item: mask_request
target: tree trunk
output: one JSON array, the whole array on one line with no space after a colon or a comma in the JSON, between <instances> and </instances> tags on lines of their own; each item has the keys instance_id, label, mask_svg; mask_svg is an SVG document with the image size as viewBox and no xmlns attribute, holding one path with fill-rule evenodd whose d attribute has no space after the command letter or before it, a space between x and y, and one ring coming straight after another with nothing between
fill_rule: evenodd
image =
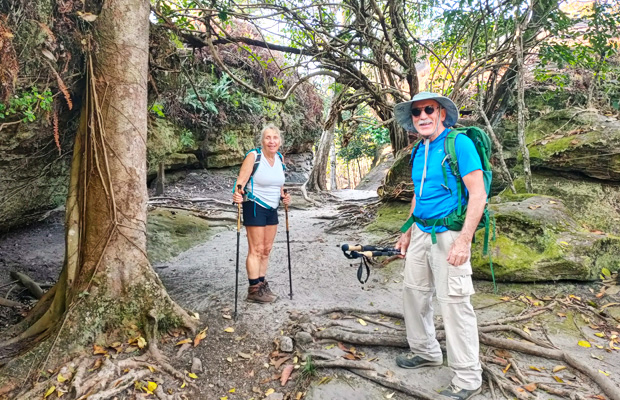
<instances>
[{"instance_id":1,"label":"tree trunk","mask_svg":"<svg viewBox=\"0 0 620 400\"><path fill-rule=\"evenodd\" d=\"M155 195L159 196L164 194L164 190L165 168L165 164L164 162L160 162L158 168L158 172L156 180L156 190Z\"/></svg>"},{"instance_id":2,"label":"tree trunk","mask_svg":"<svg viewBox=\"0 0 620 400\"><path fill-rule=\"evenodd\" d=\"M329 156L330 147L334 139L334 125L331 126L323 130L317 151L316 152L314 165L312 171L308 180L307 189L313 191L319 190L323 191L327 190L327 167Z\"/></svg>"},{"instance_id":3,"label":"tree trunk","mask_svg":"<svg viewBox=\"0 0 620 400\"><path fill-rule=\"evenodd\" d=\"M524 28L517 10L515 13L515 20L517 24L516 29L515 38L517 65L517 102L518 120L517 131L520 148L523 158L523 164L525 179L525 184L527 193L532 193L531 171L530 166L529 151L526 145L524 129L525 129L525 121L524 82L524 77L525 73L523 41L522 33Z\"/></svg>"},{"instance_id":4,"label":"tree trunk","mask_svg":"<svg viewBox=\"0 0 620 400\"><path fill-rule=\"evenodd\" d=\"M95 51L87 54L87 72L85 93L80 123L75 142L66 210L66 249L64 265L57 284L49 290L23 321L14 327L12 339L0 344L0 349L29 341L35 336L48 336L53 340L41 342L38 347L47 346L40 368L44 370L63 357L81 350L102 332L129 324L147 327L153 323L153 318L175 325L195 326L186 312L170 299L147 259L146 250L146 213L147 198L146 175L147 99L149 17L149 2L145 0L106 0L94 25L96 42L89 46ZM18 363L28 357L19 357L10 364Z\"/></svg>"},{"instance_id":5,"label":"tree trunk","mask_svg":"<svg viewBox=\"0 0 620 400\"><path fill-rule=\"evenodd\" d=\"M356 159L357 162L359 174L359 181L357 182L361 181L363 175L362 174L362 169L361 167L359 158Z\"/></svg>"},{"instance_id":6,"label":"tree trunk","mask_svg":"<svg viewBox=\"0 0 620 400\"><path fill-rule=\"evenodd\" d=\"M394 155L401 149L407 147L409 143L408 134L402 127L401 128L395 120L389 126L389 130L390 140L392 147L392 151Z\"/></svg>"},{"instance_id":7,"label":"tree trunk","mask_svg":"<svg viewBox=\"0 0 620 400\"><path fill-rule=\"evenodd\" d=\"M337 190L338 188L337 169L337 162L336 158L335 143L333 139L330 144L330 169L331 173L330 178L330 186L331 190Z\"/></svg>"},{"instance_id":8,"label":"tree trunk","mask_svg":"<svg viewBox=\"0 0 620 400\"><path fill-rule=\"evenodd\" d=\"M348 189L352 189L353 187L352 181L351 178L349 162L347 162L346 165L347 171L348 185Z\"/></svg>"}]
</instances>

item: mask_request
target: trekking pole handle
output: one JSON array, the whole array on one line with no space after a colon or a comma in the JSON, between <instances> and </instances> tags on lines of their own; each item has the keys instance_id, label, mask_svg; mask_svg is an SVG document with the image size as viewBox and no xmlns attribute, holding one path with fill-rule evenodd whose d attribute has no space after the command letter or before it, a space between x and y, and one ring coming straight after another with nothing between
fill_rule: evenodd
<instances>
[{"instance_id":1,"label":"trekking pole handle","mask_svg":"<svg viewBox=\"0 0 620 400\"><path fill-rule=\"evenodd\" d=\"M392 256L401 254L401 252L399 251L365 251L361 252L353 251L350 254L356 258L363 256L370 258L382 256Z\"/></svg>"},{"instance_id":2,"label":"trekking pole handle","mask_svg":"<svg viewBox=\"0 0 620 400\"><path fill-rule=\"evenodd\" d=\"M238 208L237 227L237 232L240 232L241 220L241 203L237 203ZM242 187L239 183L237 186L237 190L240 191L242 190Z\"/></svg>"},{"instance_id":3,"label":"trekking pole handle","mask_svg":"<svg viewBox=\"0 0 620 400\"><path fill-rule=\"evenodd\" d=\"M347 251L366 252L370 251L371 252L401 252L395 248L391 248L387 247L385 248L369 245L355 245L343 244L340 246L342 251Z\"/></svg>"}]
</instances>

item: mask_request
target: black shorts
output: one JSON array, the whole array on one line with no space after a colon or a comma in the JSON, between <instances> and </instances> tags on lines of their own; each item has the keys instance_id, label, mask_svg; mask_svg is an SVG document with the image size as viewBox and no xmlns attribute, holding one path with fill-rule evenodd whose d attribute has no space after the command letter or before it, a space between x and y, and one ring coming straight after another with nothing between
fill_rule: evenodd
<instances>
[{"instance_id":1,"label":"black shorts","mask_svg":"<svg viewBox=\"0 0 620 400\"><path fill-rule=\"evenodd\" d=\"M277 209L273 209L269 210L262 206L252 201L247 201L242 203L243 209L243 226L257 226L278 225L278 216ZM255 217L254 212L256 215Z\"/></svg>"}]
</instances>

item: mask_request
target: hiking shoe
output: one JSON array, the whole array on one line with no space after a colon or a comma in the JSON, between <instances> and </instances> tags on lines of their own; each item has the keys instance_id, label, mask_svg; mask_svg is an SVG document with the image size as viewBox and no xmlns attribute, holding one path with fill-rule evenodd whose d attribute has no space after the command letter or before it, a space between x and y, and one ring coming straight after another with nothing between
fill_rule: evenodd
<instances>
[{"instance_id":1,"label":"hiking shoe","mask_svg":"<svg viewBox=\"0 0 620 400\"><path fill-rule=\"evenodd\" d=\"M443 361L431 361L409 352L410 353L400 355L396 357L396 363L399 367L403 368L414 369L422 367L439 366L443 364Z\"/></svg>"},{"instance_id":2,"label":"hiking shoe","mask_svg":"<svg viewBox=\"0 0 620 400\"><path fill-rule=\"evenodd\" d=\"M266 292L262 283L256 284L258 285L249 286L246 301L250 302L261 303L269 303L274 302L276 298L272 295L271 295Z\"/></svg>"},{"instance_id":3,"label":"hiking shoe","mask_svg":"<svg viewBox=\"0 0 620 400\"><path fill-rule=\"evenodd\" d=\"M450 399L459 400L465 400L469 399L473 396L481 393L481 387L471 390L463 389L452 383L449 387L441 391L439 394Z\"/></svg>"},{"instance_id":4,"label":"hiking shoe","mask_svg":"<svg viewBox=\"0 0 620 400\"><path fill-rule=\"evenodd\" d=\"M263 288L266 294L267 293L269 295L274 297L274 300L278 298L278 297L279 296L272 292L269 286L268 281L265 280L263 283Z\"/></svg>"}]
</instances>

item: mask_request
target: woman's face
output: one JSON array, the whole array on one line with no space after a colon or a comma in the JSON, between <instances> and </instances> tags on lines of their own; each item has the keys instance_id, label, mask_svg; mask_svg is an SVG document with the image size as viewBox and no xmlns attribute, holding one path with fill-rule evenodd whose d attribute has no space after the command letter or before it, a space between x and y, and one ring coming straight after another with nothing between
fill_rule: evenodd
<instances>
[{"instance_id":1,"label":"woman's face","mask_svg":"<svg viewBox=\"0 0 620 400\"><path fill-rule=\"evenodd\" d=\"M280 135L272 129L269 129L264 132L263 136L262 145L263 149L267 149L271 153L276 153L280 146L281 142Z\"/></svg>"}]
</instances>

